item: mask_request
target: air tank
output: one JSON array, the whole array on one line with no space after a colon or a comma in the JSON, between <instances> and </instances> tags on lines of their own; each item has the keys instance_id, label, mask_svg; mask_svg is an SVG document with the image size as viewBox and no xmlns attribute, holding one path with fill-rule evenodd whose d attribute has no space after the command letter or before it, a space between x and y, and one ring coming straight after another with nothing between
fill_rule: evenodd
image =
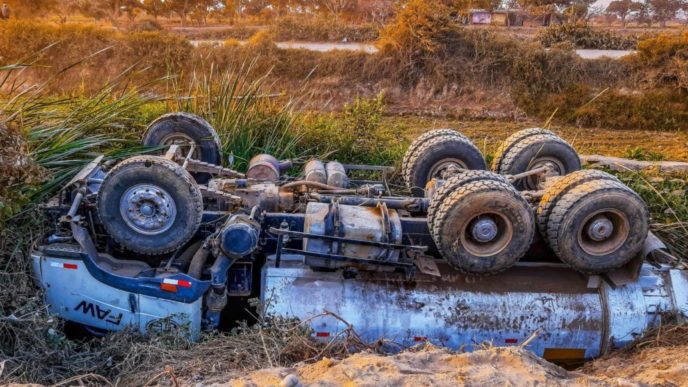
<instances>
[{"instance_id":1,"label":"air tank","mask_svg":"<svg viewBox=\"0 0 688 387\"><path fill-rule=\"evenodd\" d=\"M327 174L324 163L321 161L316 159L312 159L305 164L304 169L304 180L325 184L327 183Z\"/></svg>"},{"instance_id":2,"label":"air tank","mask_svg":"<svg viewBox=\"0 0 688 387\"><path fill-rule=\"evenodd\" d=\"M342 164L336 161L331 161L326 164L327 184L331 186L342 188L347 188L349 183L345 168Z\"/></svg>"},{"instance_id":3,"label":"air tank","mask_svg":"<svg viewBox=\"0 0 688 387\"><path fill-rule=\"evenodd\" d=\"M265 181L275 181L279 180L281 173L292 167L292 164L291 160L279 161L273 156L268 154L259 154L250 159L246 175L247 178Z\"/></svg>"}]
</instances>

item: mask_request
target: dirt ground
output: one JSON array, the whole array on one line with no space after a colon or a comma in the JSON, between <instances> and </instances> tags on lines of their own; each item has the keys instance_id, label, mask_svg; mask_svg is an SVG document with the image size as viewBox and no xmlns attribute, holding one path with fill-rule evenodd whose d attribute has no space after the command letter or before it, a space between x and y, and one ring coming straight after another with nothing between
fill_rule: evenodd
<instances>
[{"instance_id":1,"label":"dirt ground","mask_svg":"<svg viewBox=\"0 0 688 387\"><path fill-rule=\"evenodd\" d=\"M688 161L688 133L675 131L615 130L596 128L581 128L570 126L552 126L551 129L572 144L580 154L600 154L610 156L630 158L635 154L662 156L664 160ZM402 116L384 118L389 125L398 125L405 128L405 136L411 140L427 130L438 128L453 128L460 131L472 139L484 154L493 154L500 142L513 133L523 128L542 126L543 122L527 121L468 121L453 119Z\"/></svg>"},{"instance_id":2,"label":"dirt ground","mask_svg":"<svg viewBox=\"0 0 688 387\"><path fill-rule=\"evenodd\" d=\"M475 386L504 385L509 386L641 386L647 385L679 386L688 384L688 361L685 357L686 346L671 348L655 348L627 357L614 357L591 363L580 371L569 371L548 362L521 348L492 348L470 353L457 354L430 346L417 352L407 352L387 357L366 353L357 354L343 360L324 359L313 364L301 365L291 368L274 368L257 371L245 376L227 381L214 381L213 385L237 387L260 386L452 386L460 385Z\"/></svg>"},{"instance_id":3,"label":"dirt ground","mask_svg":"<svg viewBox=\"0 0 688 387\"><path fill-rule=\"evenodd\" d=\"M214 380L211 385L236 387L261 386L453 386L459 385L474 386L502 385L507 386L673 386L688 385L688 360L685 355L688 345L669 348L652 348L624 356L617 355L590 363L578 371L568 371L544 360L525 350L516 347L506 348L492 348L469 353L457 354L430 346L416 352L407 352L388 357L367 353L357 354L343 360L324 359L313 364L299 365L293 368L276 368L260 370L239 378L226 381Z\"/></svg>"}]
</instances>

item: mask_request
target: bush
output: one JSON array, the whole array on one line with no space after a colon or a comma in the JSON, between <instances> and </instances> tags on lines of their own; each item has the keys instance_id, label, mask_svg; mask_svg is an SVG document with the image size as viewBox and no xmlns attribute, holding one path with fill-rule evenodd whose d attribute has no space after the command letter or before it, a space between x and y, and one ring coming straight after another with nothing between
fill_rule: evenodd
<instances>
[{"instance_id":1,"label":"bush","mask_svg":"<svg viewBox=\"0 0 688 387\"><path fill-rule=\"evenodd\" d=\"M375 98L366 98L356 97L352 103L345 104L341 116L335 115L311 115L304 117L299 126L303 145L316 151L318 157L351 163L383 165L398 165L408 144L404 134L406 128L395 126L387 126L382 124L382 117L385 109L384 94L380 93Z\"/></svg>"},{"instance_id":2,"label":"bush","mask_svg":"<svg viewBox=\"0 0 688 387\"><path fill-rule=\"evenodd\" d=\"M641 40L638 44L638 54L629 58L628 61L635 65L641 76L641 80L651 86L670 87L681 89L688 91L688 31L677 34L664 33L652 38Z\"/></svg>"},{"instance_id":3,"label":"bush","mask_svg":"<svg viewBox=\"0 0 688 387\"><path fill-rule=\"evenodd\" d=\"M637 38L621 36L610 31L595 29L586 25L564 24L560 25L553 25L538 32L536 39L545 47L550 47L558 44L567 42L573 44L576 48L587 49L602 49L625 50L635 49L637 42Z\"/></svg>"},{"instance_id":4,"label":"bush","mask_svg":"<svg viewBox=\"0 0 688 387\"><path fill-rule=\"evenodd\" d=\"M129 29L130 31L137 32L142 32L161 31L165 29L157 20L153 19L142 19L144 20L136 21Z\"/></svg>"}]
</instances>

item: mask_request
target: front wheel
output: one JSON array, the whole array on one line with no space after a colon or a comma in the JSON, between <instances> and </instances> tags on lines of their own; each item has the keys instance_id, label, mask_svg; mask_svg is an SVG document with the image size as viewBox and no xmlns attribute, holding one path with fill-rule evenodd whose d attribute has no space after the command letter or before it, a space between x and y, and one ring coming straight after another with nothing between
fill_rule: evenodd
<instances>
[{"instance_id":1,"label":"front wheel","mask_svg":"<svg viewBox=\"0 0 688 387\"><path fill-rule=\"evenodd\" d=\"M125 160L113 168L106 176L98 192L97 206L100 219L108 233L115 241L130 251L150 255L164 254L173 251L188 242L198 230L202 218L203 204L201 191L187 171L177 164L164 158L155 156L139 156Z\"/></svg>"},{"instance_id":2,"label":"front wheel","mask_svg":"<svg viewBox=\"0 0 688 387\"><path fill-rule=\"evenodd\" d=\"M215 165L222 164L220 139L215 129L205 120L197 115L181 112L174 112L159 117L148 126L142 142L144 146L165 146L178 145L185 157L191 150L191 144L195 145L190 158ZM206 173L195 173L194 178L200 183L205 183L212 177Z\"/></svg>"}]
</instances>

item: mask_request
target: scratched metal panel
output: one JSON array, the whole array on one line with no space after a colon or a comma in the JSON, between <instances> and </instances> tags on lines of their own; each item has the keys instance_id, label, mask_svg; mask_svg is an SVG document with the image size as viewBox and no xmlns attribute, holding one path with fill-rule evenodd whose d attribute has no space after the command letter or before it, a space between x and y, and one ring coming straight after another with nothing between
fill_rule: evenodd
<instances>
[{"instance_id":1,"label":"scratched metal panel","mask_svg":"<svg viewBox=\"0 0 688 387\"><path fill-rule=\"evenodd\" d=\"M45 291L45 298L51 312L65 319L93 327L106 330L120 330L129 325L139 326L139 315L131 312L129 293L121 290L108 287L93 278L80 260L74 260L34 256L34 260L40 261L41 284ZM65 264L76 264L77 269L65 269L58 266Z\"/></svg>"},{"instance_id":2,"label":"scratched metal panel","mask_svg":"<svg viewBox=\"0 0 688 387\"><path fill-rule=\"evenodd\" d=\"M604 315L598 292L572 293L563 288L561 293L553 292L550 284L546 289L538 289L538 275L532 276L532 291L486 291L490 281L503 281L503 276L488 277L477 282L457 281L451 286L435 286L430 283L421 283L416 286L401 286L397 283L359 279L346 281L337 273L314 273L307 269L268 267L264 273L265 293L271 295L267 301L271 313L305 319L329 311L335 313L354 326L355 331L366 341L387 339L406 346L421 338L456 349L472 350L481 343L490 342L495 345L507 345L522 341L539 328L544 331L527 348L541 356L546 348L574 348L585 349L585 357L599 356L602 341ZM323 335L335 336L344 328L344 324L329 315L311 320L313 329ZM498 288L504 288L504 284L491 284Z\"/></svg>"},{"instance_id":3,"label":"scratched metal panel","mask_svg":"<svg viewBox=\"0 0 688 387\"><path fill-rule=\"evenodd\" d=\"M671 270L670 273L671 286L673 292L675 308L679 312L685 317L688 317L688 272L681 270Z\"/></svg>"},{"instance_id":4,"label":"scratched metal panel","mask_svg":"<svg viewBox=\"0 0 688 387\"><path fill-rule=\"evenodd\" d=\"M203 297L192 303L188 304L144 295L139 295L140 324L139 328L142 333L163 331L173 326L179 329L186 334L188 333L192 340L197 340L200 333L202 316L201 309Z\"/></svg>"},{"instance_id":5,"label":"scratched metal panel","mask_svg":"<svg viewBox=\"0 0 688 387\"><path fill-rule=\"evenodd\" d=\"M106 285L91 276L82 261L47 257L34 255L34 266L41 267L34 272L40 275L38 279L45 290L45 298L51 312L67 320L105 330L120 330L129 325L136 326L143 334L149 329L161 329L172 324L179 326L188 326L191 338L195 339L200 331L202 298L191 304L181 303L127 292ZM76 265L76 269L64 269L61 265L66 263ZM162 325L158 324L161 320L171 318Z\"/></svg>"},{"instance_id":6,"label":"scratched metal panel","mask_svg":"<svg viewBox=\"0 0 688 387\"><path fill-rule=\"evenodd\" d=\"M646 317L647 311L645 300L640 282L636 282L615 288L613 288L607 284L603 284L606 297L606 304L609 317L608 321L609 327L609 343L612 348L619 348L629 344L644 333L647 325Z\"/></svg>"}]
</instances>

